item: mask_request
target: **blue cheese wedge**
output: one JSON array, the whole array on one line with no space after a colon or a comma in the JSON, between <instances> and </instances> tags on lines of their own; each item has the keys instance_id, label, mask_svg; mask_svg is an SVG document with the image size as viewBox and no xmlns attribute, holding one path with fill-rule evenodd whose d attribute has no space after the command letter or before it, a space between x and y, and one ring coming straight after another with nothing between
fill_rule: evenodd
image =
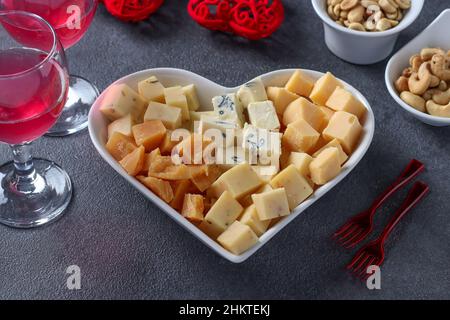
<instances>
[{"instance_id":1,"label":"blue cheese wedge","mask_svg":"<svg viewBox=\"0 0 450 320\"><path fill-rule=\"evenodd\" d=\"M257 78L240 87L237 93L237 95L242 104L244 108L247 108L250 103L255 102L264 101L268 100L267 94L263 83L261 78Z\"/></svg>"},{"instance_id":2,"label":"blue cheese wedge","mask_svg":"<svg viewBox=\"0 0 450 320\"><path fill-rule=\"evenodd\" d=\"M218 119L227 121L234 122L241 128L244 121L244 118L242 106L239 100L237 99L236 94L232 93L232 94L223 95L219 96L215 96L212 100L214 111Z\"/></svg>"},{"instance_id":3,"label":"blue cheese wedge","mask_svg":"<svg viewBox=\"0 0 450 320\"><path fill-rule=\"evenodd\" d=\"M248 105L248 112L250 123L256 127L266 129L272 131L279 131L280 127L280 122L277 115L274 105L271 101L265 101L261 102L253 102Z\"/></svg>"}]
</instances>

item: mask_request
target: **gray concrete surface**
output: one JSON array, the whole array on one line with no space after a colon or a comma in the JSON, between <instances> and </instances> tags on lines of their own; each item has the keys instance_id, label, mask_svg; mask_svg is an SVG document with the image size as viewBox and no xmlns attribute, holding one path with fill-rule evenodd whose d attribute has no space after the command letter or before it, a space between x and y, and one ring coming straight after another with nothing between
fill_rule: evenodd
<instances>
[{"instance_id":1,"label":"gray concrete surface","mask_svg":"<svg viewBox=\"0 0 450 320\"><path fill-rule=\"evenodd\" d=\"M57 222L39 229L23 231L0 226L0 299L115 299L413 299L450 299L450 128L435 128L420 123L404 112L389 96L384 83L384 68L387 61L371 66L355 66L339 60L328 51L324 44L322 26L308 0L286 1L286 21L270 40L251 42L202 29L190 19L185 9L185 1L167 0L165 5L149 21L138 24L124 24L111 17L101 5L86 38L67 52L72 72L88 77L102 90L117 78L142 69L156 67L174 67L188 69L225 85L236 85L265 72L281 68L298 67L325 71L329 70L358 88L370 100L376 116L376 131L372 146L357 168L338 186L294 221L244 264L234 265L222 259L183 229L131 187L102 160L91 143L87 131L68 138L43 138L35 143L35 156L49 158L61 164L72 177L75 188L74 199L65 216ZM431 185L431 193L401 224L389 240L387 259L382 269L382 290L371 291L348 275L342 268L355 251L345 251L330 241L330 235L350 216L367 207L413 157L425 162L428 170L419 178ZM401 34L396 50L420 32L444 9L450 6L450 1L427 0L424 10L415 24ZM80 266L82 275L81 290L71 291L66 288L66 268L73 264ZM406 189L382 209L376 221L378 231L406 193ZM0 163L10 159L9 148L0 145Z\"/></svg>"}]
</instances>

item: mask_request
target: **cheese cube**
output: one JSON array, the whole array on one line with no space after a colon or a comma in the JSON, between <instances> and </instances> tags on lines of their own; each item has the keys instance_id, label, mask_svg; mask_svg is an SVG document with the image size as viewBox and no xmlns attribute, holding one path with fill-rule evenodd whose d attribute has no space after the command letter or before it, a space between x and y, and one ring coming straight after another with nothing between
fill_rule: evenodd
<instances>
[{"instance_id":1,"label":"cheese cube","mask_svg":"<svg viewBox=\"0 0 450 320\"><path fill-rule=\"evenodd\" d=\"M187 180L179 180L173 181L171 186L173 191L173 197L169 204L173 208L179 211L183 210L182 209L185 195L191 190L193 189L193 186L191 181L186 179Z\"/></svg>"},{"instance_id":2,"label":"cheese cube","mask_svg":"<svg viewBox=\"0 0 450 320\"><path fill-rule=\"evenodd\" d=\"M334 147L338 149L339 153L339 161L341 166L348 158L347 154L346 154L342 148L342 147L337 139L334 139L318 150L313 154L313 157L317 157L321 152L327 148L332 147Z\"/></svg>"},{"instance_id":3,"label":"cheese cube","mask_svg":"<svg viewBox=\"0 0 450 320\"><path fill-rule=\"evenodd\" d=\"M202 169L197 171L193 173L191 173L191 180L198 190L202 192L209 188L219 177L222 173L222 171L218 166L214 165L201 165Z\"/></svg>"},{"instance_id":4,"label":"cheese cube","mask_svg":"<svg viewBox=\"0 0 450 320\"><path fill-rule=\"evenodd\" d=\"M204 135L206 139L214 140L214 143L219 147L226 147L234 145L235 141L236 131L239 128L237 124L229 121L221 120L204 115L202 115L198 127L198 132Z\"/></svg>"},{"instance_id":5,"label":"cheese cube","mask_svg":"<svg viewBox=\"0 0 450 320\"><path fill-rule=\"evenodd\" d=\"M209 118L214 118L215 112L213 111L191 111L189 112L190 116L190 120L193 121L199 121L201 120L201 116L204 115L211 117Z\"/></svg>"},{"instance_id":6,"label":"cheese cube","mask_svg":"<svg viewBox=\"0 0 450 320\"><path fill-rule=\"evenodd\" d=\"M337 87L327 101L326 106L336 111L345 111L353 114L357 116L360 121L367 111L365 107L362 102L357 99L352 93L342 88Z\"/></svg>"},{"instance_id":7,"label":"cheese cube","mask_svg":"<svg viewBox=\"0 0 450 320\"><path fill-rule=\"evenodd\" d=\"M132 127L134 124L134 122L130 114L127 115L114 121L108 125L108 139L113 136L114 132L119 132L127 136L131 137L132 135Z\"/></svg>"},{"instance_id":8,"label":"cheese cube","mask_svg":"<svg viewBox=\"0 0 450 320\"><path fill-rule=\"evenodd\" d=\"M359 140L362 131L362 127L359 122L358 118L354 115L343 111L337 111L330 120L328 125L322 133L323 137L327 140L330 141L336 138L347 154L351 154Z\"/></svg>"},{"instance_id":9,"label":"cheese cube","mask_svg":"<svg viewBox=\"0 0 450 320\"><path fill-rule=\"evenodd\" d=\"M258 242L258 238L249 226L238 221L235 221L230 227L217 238L217 241L226 249L232 253L238 255L246 251L252 247Z\"/></svg>"},{"instance_id":10,"label":"cheese cube","mask_svg":"<svg viewBox=\"0 0 450 320\"><path fill-rule=\"evenodd\" d=\"M184 198L182 209L182 216L183 216L192 222L199 222L203 221L204 215L203 217L204 205L204 198L202 195L194 194L186 194Z\"/></svg>"},{"instance_id":11,"label":"cheese cube","mask_svg":"<svg viewBox=\"0 0 450 320\"><path fill-rule=\"evenodd\" d=\"M219 197L223 192L228 191L233 198L239 199L253 192L259 188L263 183L255 172L251 168L251 166L247 163L243 163L232 168L224 173L215 181L211 187L212 194L216 197Z\"/></svg>"},{"instance_id":12,"label":"cheese cube","mask_svg":"<svg viewBox=\"0 0 450 320\"><path fill-rule=\"evenodd\" d=\"M342 87L342 83L338 80L329 72L327 73L317 80L309 97L314 103L318 105L325 106L327 101L337 87Z\"/></svg>"},{"instance_id":13,"label":"cheese cube","mask_svg":"<svg viewBox=\"0 0 450 320\"><path fill-rule=\"evenodd\" d=\"M328 125L329 121L335 112L335 111L332 110L324 106L319 106L319 107L323 113L324 118L323 119L322 127L320 128L319 132L322 132L324 128Z\"/></svg>"},{"instance_id":14,"label":"cheese cube","mask_svg":"<svg viewBox=\"0 0 450 320\"><path fill-rule=\"evenodd\" d=\"M169 130L167 130L164 138L159 146L159 147L161 154L166 155L171 155L174 147L179 144L179 141L172 139L172 135L173 131Z\"/></svg>"},{"instance_id":15,"label":"cheese cube","mask_svg":"<svg viewBox=\"0 0 450 320\"><path fill-rule=\"evenodd\" d=\"M296 94L301 96L308 97L310 94L314 86L315 80L307 75L302 71L300 70L296 70L290 78L285 86L286 89Z\"/></svg>"},{"instance_id":16,"label":"cheese cube","mask_svg":"<svg viewBox=\"0 0 450 320\"><path fill-rule=\"evenodd\" d=\"M310 163L311 178L314 183L318 185L322 185L326 183L334 178L340 173L341 169L338 149L335 147L329 147L320 152L314 160Z\"/></svg>"},{"instance_id":17,"label":"cheese cube","mask_svg":"<svg viewBox=\"0 0 450 320\"><path fill-rule=\"evenodd\" d=\"M256 205L252 204L244 210L244 212L239 220L240 222L245 224L249 226L255 233L257 236L261 236L267 229L270 223L270 220L266 220L264 221L260 220L260 219L256 210Z\"/></svg>"},{"instance_id":18,"label":"cheese cube","mask_svg":"<svg viewBox=\"0 0 450 320\"><path fill-rule=\"evenodd\" d=\"M183 90L181 86L176 86L174 87L164 88L164 93L166 104L170 106L180 108L182 112L182 119L183 121L188 120L190 119L189 110L187 99L183 92Z\"/></svg>"},{"instance_id":19,"label":"cheese cube","mask_svg":"<svg viewBox=\"0 0 450 320\"><path fill-rule=\"evenodd\" d=\"M278 87L268 87L267 89L267 93L268 97L273 103L275 107L276 111L278 115L282 116L287 106L293 101L299 98L299 96L291 92L284 88Z\"/></svg>"},{"instance_id":20,"label":"cheese cube","mask_svg":"<svg viewBox=\"0 0 450 320\"><path fill-rule=\"evenodd\" d=\"M269 165L278 165L279 159L281 152L281 140L282 134L277 132L272 132L268 130L255 127L255 126L246 124L243 131L243 142L242 146L247 153L253 158L254 154L258 157L260 164Z\"/></svg>"},{"instance_id":21,"label":"cheese cube","mask_svg":"<svg viewBox=\"0 0 450 320\"><path fill-rule=\"evenodd\" d=\"M248 104L248 112L250 123L256 127L266 129L272 131L279 131L280 127L280 123L275 109L273 103L270 101L265 101L261 102L256 102Z\"/></svg>"},{"instance_id":22,"label":"cheese cube","mask_svg":"<svg viewBox=\"0 0 450 320\"><path fill-rule=\"evenodd\" d=\"M151 77L138 83L138 91L141 96L149 102L150 101L155 101L163 103L165 102L164 93L164 87L160 82L155 76L151 76Z\"/></svg>"},{"instance_id":23,"label":"cheese cube","mask_svg":"<svg viewBox=\"0 0 450 320\"><path fill-rule=\"evenodd\" d=\"M144 121L153 120L161 120L165 127L173 130L181 127L182 121L181 109L174 107L168 106L168 105L152 101L149 104L144 116Z\"/></svg>"},{"instance_id":24,"label":"cheese cube","mask_svg":"<svg viewBox=\"0 0 450 320\"><path fill-rule=\"evenodd\" d=\"M261 180L265 183L269 183L274 176L279 172L279 166L271 165L265 166L256 165L252 166L252 168L258 175Z\"/></svg>"},{"instance_id":25,"label":"cheese cube","mask_svg":"<svg viewBox=\"0 0 450 320\"><path fill-rule=\"evenodd\" d=\"M140 146L144 146L146 151L151 151L159 146L163 140L166 134L166 129L161 121L162 120L150 120L132 127L132 131L137 145Z\"/></svg>"},{"instance_id":26,"label":"cheese cube","mask_svg":"<svg viewBox=\"0 0 450 320\"><path fill-rule=\"evenodd\" d=\"M191 84L183 87L182 86L182 90L187 100L188 106L190 110L195 111L199 109L200 105L200 103L197 95L196 88L194 84Z\"/></svg>"},{"instance_id":27,"label":"cheese cube","mask_svg":"<svg viewBox=\"0 0 450 320\"><path fill-rule=\"evenodd\" d=\"M313 189L308 182L293 165L289 165L272 179L270 183L274 189L279 188L284 188L286 193L289 205L290 210L293 210L313 193Z\"/></svg>"},{"instance_id":28,"label":"cheese cube","mask_svg":"<svg viewBox=\"0 0 450 320\"><path fill-rule=\"evenodd\" d=\"M284 146L293 151L302 152L308 152L312 148L313 148L319 139L320 135L317 131L313 128L303 119L300 119L288 125L282 138L283 146Z\"/></svg>"},{"instance_id":29,"label":"cheese cube","mask_svg":"<svg viewBox=\"0 0 450 320\"><path fill-rule=\"evenodd\" d=\"M251 193L237 201L244 207L247 207L253 204L252 194ZM263 193L265 192L272 191L273 189L269 184L265 184L256 191L253 194Z\"/></svg>"},{"instance_id":30,"label":"cheese cube","mask_svg":"<svg viewBox=\"0 0 450 320\"><path fill-rule=\"evenodd\" d=\"M309 155L305 153L293 152L291 152L287 161L287 166L292 165L298 170L303 177L307 177L310 173L309 166L313 159L314 158Z\"/></svg>"},{"instance_id":31,"label":"cheese cube","mask_svg":"<svg viewBox=\"0 0 450 320\"><path fill-rule=\"evenodd\" d=\"M283 124L287 126L291 123L297 121L298 119L302 119L309 123L316 131L320 130L323 124L325 115L323 113L320 108L315 105L304 98L300 96L300 98L290 103L287 107L283 115Z\"/></svg>"},{"instance_id":32,"label":"cheese cube","mask_svg":"<svg viewBox=\"0 0 450 320\"><path fill-rule=\"evenodd\" d=\"M237 93L237 95L242 104L244 108L247 108L250 103L268 100L266 92L265 87L261 79L262 78L257 78L240 87Z\"/></svg>"},{"instance_id":33,"label":"cheese cube","mask_svg":"<svg viewBox=\"0 0 450 320\"><path fill-rule=\"evenodd\" d=\"M136 149L137 147L133 138L125 135L119 132L114 132L108 141L105 147L112 156L118 161L122 160L124 157Z\"/></svg>"},{"instance_id":34,"label":"cheese cube","mask_svg":"<svg viewBox=\"0 0 450 320\"><path fill-rule=\"evenodd\" d=\"M245 162L250 163L251 158L247 152L241 147L230 146L224 149L216 149L216 163L220 165L220 167L227 170L232 168L232 167L236 166ZM255 161L258 159L254 159Z\"/></svg>"},{"instance_id":35,"label":"cheese cube","mask_svg":"<svg viewBox=\"0 0 450 320\"><path fill-rule=\"evenodd\" d=\"M213 205L206 215L204 219L206 223L213 227L208 231L213 233L211 235L214 239L218 235L217 232L221 233L224 231L239 217L243 210L243 208L232 196L230 192L225 191L218 199Z\"/></svg>"},{"instance_id":36,"label":"cheese cube","mask_svg":"<svg viewBox=\"0 0 450 320\"><path fill-rule=\"evenodd\" d=\"M145 151L144 147L141 146L133 151L127 155L121 160L119 162L124 169L126 170L129 175L134 176L138 175L141 171L143 168L145 157Z\"/></svg>"},{"instance_id":37,"label":"cheese cube","mask_svg":"<svg viewBox=\"0 0 450 320\"><path fill-rule=\"evenodd\" d=\"M118 84L110 88L106 93L101 103L100 110L110 121L113 121L121 118L127 115L127 114L131 114L133 119L137 122L141 122L142 118L146 105L145 101L140 97L138 93L125 84Z\"/></svg>"},{"instance_id":38,"label":"cheese cube","mask_svg":"<svg viewBox=\"0 0 450 320\"><path fill-rule=\"evenodd\" d=\"M291 214L290 213L289 205L287 195L284 188L279 188L274 190L258 194L253 194L252 197L258 216L261 221L269 221L272 219L284 216Z\"/></svg>"},{"instance_id":39,"label":"cheese cube","mask_svg":"<svg viewBox=\"0 0 450 320\"><path fill-rule=\"evenodd\" d=\"M245 121L243 113L243 109L241 104L239 100L237 99L236 94L232 93L232 94L223 95L219 96L215 96L212 100L212 102L215 114L218 119L236 123L240 127L242 127L244 121Z\"/></svg>"},{"instance_id":40,"label":"cheese cube","mask_svg":"<svg viewBox=\"0 0 450 320\"><path fill-rule=\"evenodd\" d=\"M157 178L151 177L138 176L137 179L153 192L159 197L166 202L169 203L173 200L173 191L171 186L169 182Z\"/></svg>"}]
</instances>

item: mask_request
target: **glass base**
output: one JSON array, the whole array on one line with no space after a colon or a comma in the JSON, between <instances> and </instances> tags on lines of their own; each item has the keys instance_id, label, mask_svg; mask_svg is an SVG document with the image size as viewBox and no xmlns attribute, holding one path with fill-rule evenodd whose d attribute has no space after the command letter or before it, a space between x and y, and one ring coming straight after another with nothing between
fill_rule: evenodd
<instances>
[{"instance_id":1,"label":"glass base","mask_svg":"<svg viewBox=\"0 0 450 320\"><path fill-rule=\"evenodd\" d=\"M86 128L88 124L88 117L89 111L92 105L99 96L99 90L90 82L88 80L78 76L71 75L67 101L61 114L54 126L49 130L46 136L54 136L58 137L70 135L78 132Z\"/></svg>"},{"instance_id":2,"label":"glass base","mask_svg":"<svg viewBox=\"0 0 450 320\"><path fill-rule=\"evenodd\" d=\"M50 222L61 216L61 215L70 203L72 195L72 184L70 179L66 172L53 162L42 159L33 159L36 172L36 176L33 190L20 190L14 178L14 163L10 162L0 167L0 223L4 224L11 227L22 228L27 228L36 227Z\"/></svg>"}]
</instances>

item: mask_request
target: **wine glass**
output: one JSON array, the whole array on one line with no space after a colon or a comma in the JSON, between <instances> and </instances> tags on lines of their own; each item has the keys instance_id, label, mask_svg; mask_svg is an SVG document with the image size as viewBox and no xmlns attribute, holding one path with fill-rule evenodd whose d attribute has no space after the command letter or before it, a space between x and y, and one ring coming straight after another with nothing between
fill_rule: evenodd
<instances>
[{"instance_id":1,"label":"wine glass","mask_svg":"<svg viewBox=\"0 0 450 320\"><path fill-rule=\"evenodd\" d=\"M0 0L0 10L19 10L34 13L40 16L49 22L56 32L65 50L71 47L83 38L94 17L98 4L98 0ZM93 84L83 77L70 75L68 97L62 113L57 122L49 131L46 135L55 136L66 136L78 132L87 127L88 114L91 106L97 98L99 94L98 90Z\"/></svg>"},{"instance_id":2,"label":"wine glass","mask_svg":"<svg viewBox=\"0 0 450 320\"><path fill-rule=\"evenodd\" d=\"M13 161L0 166L0 222L9 226L24 228L41 225L59 217L71 201L72 187L69 176L54 162L42 159L32 159L30 143L45 134L56 122L63 109L66 100L69 84L69 77L63 48L50 24L35 14L19 11L0 11L0 142L9 144L12 150Z\"/></svg>"}]
</instances>

